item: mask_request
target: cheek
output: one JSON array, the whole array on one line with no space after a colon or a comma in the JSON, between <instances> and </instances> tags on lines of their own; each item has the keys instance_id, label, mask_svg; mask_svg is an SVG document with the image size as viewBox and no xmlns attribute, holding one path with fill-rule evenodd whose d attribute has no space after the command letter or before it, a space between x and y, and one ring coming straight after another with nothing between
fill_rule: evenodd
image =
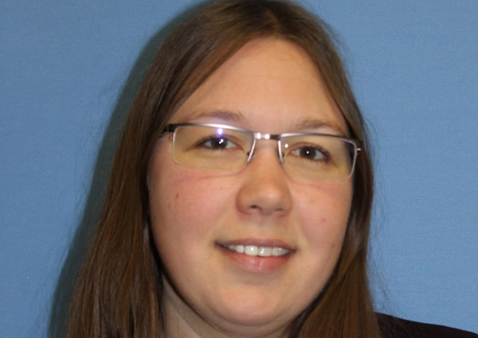
<instances>
[{"instance_id":1,"label":"cheek","mask_svg":"<svg viewBox=\"0 0 478 338\"><path fill-rule=\"evenodd\" d=\"M213 179L206 175L199 175L188 168L183 168L176 166L176 171L169 174L165 173L158 180L156 185L160 188L155 191L150 190L150 205L153 214L156 209L155 214L159 217L166 221L175 222L180 222L179 225L194 224L194 227L202 227L202 224L224 209L226 200L230 200L231 189L222 184L220 179Z\"/></svg>"},{"instance_id":2,"label":"cheek","mask_svg":"<svg viewBox=\"0 0 478 338\"><path fill-rule=\"evenodd\" d=\"M225 207L232 189L220 179L215 178L208 174L200 173L189 168L179 166L173 163L158 163L150 178L150 202L151 224L154 242L168 275L176 286L183 290L195 289L192 284L196 278L190 276L202 276L207 267L206 263L211 261L211 256L215 246L216 233L221 230L220 225L228 223L224 221L224 210L231 209Z\"/></svg>"},{"instance_id":3,"label":"cheek","mask_svg":"<svg viewBox=\"0 0 478 338\"><path fill-rule=\"evenodd\" d=\"M199 242L198 238L204 238L208 230L204 225L208 223L203 219L203 211L200 206L201 197L194 187L189 185L187 177L183 175L181 180L178 180L174 172L163 166L156 167L158 175L151 175L149 195L150 199L150 209L152 233L155 245L162 260L168 272L174 275L184 275L181 269L185 266L190 267L195 265L193 263L194 257L187 253L197 251L194 247Z\"/></svg>"},{"instance_id":4,"label":"cheek","mask_svg":"<svg viewBox=\"0 0 478 338\"><path fill-rule=\"evenodd\" d=\"M298 210L298 215L305 237L310 240L310 245L314 246L315 250L325 250L340 251L347 226L350 211L352 192L351 184L348 180L343 182L321 182L320 184L305 187L296 193L296 206Z\"/></svg>"},{"instance_id":5,"label":"cheek","mask_svg":"<svg viewBox=\"0 0 478 338\"><path fill-rule=\"evenodd\" d=\"M227 180L221 180L212 173L196 170L175 164L172 160L165 160L166 156L159 156L153 158L150 168L149 186L150 208L152 230L157 247L162 251L171 248L190 247L196 245L202 240L207 239L213 229L213 225L222 216L226 206L226 201L230 200L231 187L227 185ZM160 153L159 148L156 154Z\"/></svg>"}]
</instances>

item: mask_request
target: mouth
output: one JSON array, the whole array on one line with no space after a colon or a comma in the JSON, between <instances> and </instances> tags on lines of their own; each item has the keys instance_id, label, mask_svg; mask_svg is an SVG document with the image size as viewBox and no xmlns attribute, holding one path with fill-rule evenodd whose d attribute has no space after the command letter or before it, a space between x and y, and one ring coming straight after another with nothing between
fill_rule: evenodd
<instances>
[{"instance_id":1,"label":"mouth","mask_svg":"<svg viewBox=\"0 0 478 338\"><path fill-rule=\"evenodd\" d=\"M216 242L217 247L221 249L220 251L237 267L246 272L256 274L267 274L277 272L283 269L283 268L292 257L297 250L281 240L249 238L239 239L220 243Z\"/></svg>"},{"instance_id":2,"label":"mouth","mask_svg":"<svg viewBox=\"0 0 478 338\"><path fill-rule=\"evenodd\" d=\"M222 243L215 243L220 248L222 253L236 266L249 273L258 274L267 274L279 271L284 267L294 254L296 250L282 241L278 240L243 239L230 242Z\"/></svg>"},{"instance_id":3,"label":"mouth","mask_svg":"<svg viewBox=\"0 0 478 338\"><path fill-rule=\"evenodd\" d=\"M291 250L280 247L274 246L273 247L267 246L245 245L234 245L221 245L222 247L236 252L242 254L249 256L258 257L277 257L286 255L292 252Z\"/></svg>"}]
</instances>

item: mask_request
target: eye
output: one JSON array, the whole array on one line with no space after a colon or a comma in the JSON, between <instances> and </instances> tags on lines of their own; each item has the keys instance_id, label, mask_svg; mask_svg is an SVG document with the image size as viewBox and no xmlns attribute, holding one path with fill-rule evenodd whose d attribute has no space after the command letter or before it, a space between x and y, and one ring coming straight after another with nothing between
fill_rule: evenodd
<instances>
[{"instance_id":1,"label":"eye","mask_svg":"<svg viewBox=\"0 0 478 338\"><path fill-rule=\"evenodd\" d=\"M305 159L312 161L319 162L328 162L330 161L330 157L327 151L321 149L316 147L310 146L304 146L291 151L291 154L300 158Z\"/></svg>"},{"instance_id":2,"label":"eye","mask_svg":"<svg viewBox=\"0 0 478 338\"><path fill-rule=\"evenodd\" d=\"M237 145L232 141L224 137L211 137L209 138L204 140L198 143L197 147L208 148L206 149L215 150L221 150L232 149L237 148Z\"/></svg>"}]
</instances>

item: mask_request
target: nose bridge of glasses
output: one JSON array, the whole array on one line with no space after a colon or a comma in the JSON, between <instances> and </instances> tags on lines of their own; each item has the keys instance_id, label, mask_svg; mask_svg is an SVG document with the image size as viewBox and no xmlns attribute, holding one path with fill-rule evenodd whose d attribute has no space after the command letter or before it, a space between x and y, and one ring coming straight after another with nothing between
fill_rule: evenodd
<instances>
[{"instance_id":1,"label":"nose bridge of glasses","mask_svg":"<svg viewBox=\"0 0 478 338\"><path fill-rule=\"evenodd\" d=\"M277 145L277 150L280 163L283 163L283 158L281 150L281 135L269 134L267 133L253 132L254 140L250 151L248 155L247 162L248 162L255 156L257 144L257 141L275 141Z\"/></svg>"}]
</instances>

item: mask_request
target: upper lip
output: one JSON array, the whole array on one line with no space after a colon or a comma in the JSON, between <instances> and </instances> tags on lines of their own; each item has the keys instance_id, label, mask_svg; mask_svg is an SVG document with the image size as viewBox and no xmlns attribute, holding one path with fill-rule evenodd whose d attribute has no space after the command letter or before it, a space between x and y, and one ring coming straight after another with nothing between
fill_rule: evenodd
<instances>
[{"instance_id":1,"label":"upper lip","mask_svg":"<svg viewBox=\"0 0 478 338\"><path fill-rule=\"evenodd\" d=\"M241 239L229 240L225 241L217 242L217 244L222 246L233 245L237 245L265 247L277 247L292 251L296 250L293 246L280 239L269 239L247 238L243 238Z\"/></svg>"}]
</instances>

